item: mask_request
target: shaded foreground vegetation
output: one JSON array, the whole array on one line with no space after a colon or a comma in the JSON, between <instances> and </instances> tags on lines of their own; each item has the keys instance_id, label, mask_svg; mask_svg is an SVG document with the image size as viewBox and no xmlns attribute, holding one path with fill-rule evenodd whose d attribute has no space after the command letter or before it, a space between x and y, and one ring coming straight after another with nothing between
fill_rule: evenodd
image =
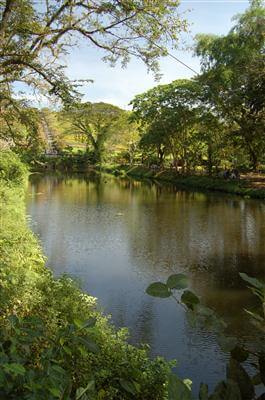
<instances>
[{"instance_id":1,"label":"shaded foreground vegetation","mask_svg":"<svg viewBox=\"0 0 265 400\"><path fill-rule=\"evenodd\" d=\"M0 158L0 202L1 228L0 234L1 250L0 279L1 286L0 299L1 308L0 325L0 398L17 399L149 399L167 399L167 377L171 367L161 358L150 360L146 348L139 349L127 344L127 330L116 331L107 320L96 308L96 299L81 292L74 282L69 277L54 278L50 270L45 267L45 261L37 240L27 226L24 203L24 185L27 174L24 166L12 152L2 152Z\"/></svg>"}]
</instances>

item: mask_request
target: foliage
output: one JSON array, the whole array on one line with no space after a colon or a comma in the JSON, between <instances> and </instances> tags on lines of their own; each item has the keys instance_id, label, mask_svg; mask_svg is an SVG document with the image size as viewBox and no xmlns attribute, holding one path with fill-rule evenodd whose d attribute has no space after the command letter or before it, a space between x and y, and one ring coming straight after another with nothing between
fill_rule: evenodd
<instances>
[{"instance_id":1,"label":"foliage","mask_svg":"<svg viewBox=\"0 0 265 400\"><path fill-rule=\"evenodd\" d=\"M140 144L144 149L148 149L152 148L156 149L158 157L161 163L166 155L170 154L173 160L173 164L182 166L183 171L189 170L193 166L200 164L205 158L209 166L209 170L211 173L213 161L217 166L220 162L220 153L220 144L216 143L222 135L224 129L222 124L215 115L202 100L203 88L199 83L194 81L185 79L186 80L178 80L166 85L161 85L154 88L141 95L136 96L132 102L133 108L133 112L132 119L140 123L142 136Z\"/></svg>"},{"instance_id":2,"label":"foliage","mask_svg":"<svg viewBox=\"0 0 265 400\"><path fill-rule=\"evenodd\" d=\"M0 179L6 182L7 183L11 182L14 184L19 184L23 183L24 180L26 175L26 167L21 162L18 156L10 151L6 150L0 152Z\"/></svg>"},{"instance_id":3,"label":"foliage","mask_svg":"<svg viewBox=\"0 0 265 400\"><path fill-rule=\"evenodd\" d=\"M147 157L151 158L156 154L156 163L162 165L166 158L170 158L174 167L182 167L183 172L200 167L206 167L209 174L213 173L213 166L217 169L226 167L251 166L256 169L259 163L264 162L265 96L264 53L265 49L264 44L265 9L260 0L254 0L244 14L239 17L236 24L226 36L198 35L196 39L195 54L201 58L202 73L190 80L184 79L175 81L166 85L160 85L142 94L135 97L131 103L133 107L133 114L132 119L137 121L140 125L141 140L140 144Z\"/></svg>"},{"instance_id":4,"label":"foliage","mask_svg":"<svg viewBox=\"0 0 265 400\"><path fill-rule=\"evenodd\" d=\"M38 93L54 99L60 99L65 104L69 104L75 99L81 99L77 88L87 80L73 82L65 74L65 64L62 59L68 52L70 47L74 46L81 37L87 45L95 47L101 50L104 60L113 65L119 61L125 66L133 55L144 62L147 68L158 74L158 59L167 54L167 46L177 47L179 33L186 29L186 21L179 16L178 11L179 2L174 0L158 1L113 1L104 2L97 0L92 1L66 0L48 0L41 2L36 2L29 0L0 0L0 7L0 125L0 137L12 145L18 146L23 150L25 146L30 146L33 154L41 144L37 134L33 112L23 99L29 97L23 92L19 92L19 96L15 96L15 84L18 83L27 94L29 89L33 94Z\"/></svg>"},{"instance_id":5,"label":"foliage","mask_svg":"<svg viewBox=\"0 0 265 400\"><path fill-rule=\"evenodd\" d=\"M180 305L186 309L190 321L194 324L198 324L217 333L217 340L222 350L230 354L230 359L227 365L226 374L226 380L219 383L216 387L211 395L209 395L207 385L203 383L200 387L199 400L261 400L265 397L265 392L258 397L254 386L265 385L265 347L263 337L260 344L257 349L248 348L237 340L235 337L230 337L226 335L227 324L209 308L202 305L199 299L193 292L188 289L188 278L182 274L176 274L169 276L166 283L161 282L151 283L145 291L151 296L163 298L171 297ZM241 278L248 283L250 289L259 298L260 306L257 312L247 311L255 327L259 329L264 335L265 329L265 284L257 279L250 277L244 273L240 273ZM176 377L173 374L169 380L169 399L176 400L184 399L191 400L192 396L188 387ZM250 375L244 364L250 357L256 373Z\"/></svg>"},{"instance_id":6,"label":"foliage","mask_svg":"<svg viewBox=\"0 0 265 400\"><path fill-rule=\"evenodd\" d=\"M142 165L140 166L128 166L123 168L123 171L129 176L140 179L150 178L158 181L171 183L183 188L216 191L241 195L247 197L263 199L265 198L265 190L260 188L252 188L247 181L242 180L244 179L230 181L219 177L215 177L192 175L179 175L173 170L152 171L152 170ZM113 168L117 170L117 167Z\"/></svg>"},{"instance_id":7,"label":"foliage","mask_svg":"<svg viewBox=\"0 0 265 400\"><path fill-rule=\"evenodd\" d=\"M59 57L67 53L69 46L75 45L78 37L84 38L87 44L98 48L102 51L104 60L113 64L120 60L125 66L133 55L139 58L155 73L158 69L158 57L167 55L167 43L176 48L179 32L186 30L186 22L179 17L177 10L179 5L178 1L167 0L162 3L156 0L151 2L141 1L111 1L107 2L95 1L62 0L62 1L51 0L38 4L28 0L2 0L0 4L0 67L1 103L10 105L13 101L12 92L12 86L14 82L21 82L46 94L58 96L65 102L69 102L73 97L77 96L77 84L70 81L64 74L64 65Z\"/></svg>"},{"instance_id":8,"label":"foliage","mask_svg":"<svg viewBox=\"0 0 265 400\"><path fill-rule=\"evenodd\" d=\"M86 103L76 104L69 109L66 110L63 114L63 118L67 118L70 122L70 132L86 143L87 153L91 147L93 154L92 163L94 164L101 163L105 148L105 142L111 134L115 134L115 130L119 129L118 121L119 123L119 118L123 112L121 109L113 105L105 103L91 103Z\"/></svg>"},{"instance_id":9,"label":"foliage","mask_svg":"<svg viewBox=\"0 0 265 400\"><path fill-rule=\"evenodd\" d=\"M1 163L4 173L0 180L0 245L0 302L1 306L0 327L0 397L11 399L88 399L99 400L124 399L161 400L167 397L167 377L171 367L161 358L149 359L147 348L136 348L128 344L126 330L117 331L97 309L95 298L81 292L75 283L68 277L54 278L50 270L45 267L45 260L42 254L37 240L27 227L24 206L24 186L25 168L20 164L18 158L9 152L1 153ZM8 178L13 177L14 181Z\"/></svg>"},{"instance_id":10,"label":"foliage","mask_svg":"<svg viewBox=\"0 0 265 400\"><path fill-rule=\"evenodd\" d=\"M229 125L229 138L236 147L243 148L249 156L252 167L256 170L258 162L262 160L264 152L265 104L265 74L264 70L265 32L265 9L262 1L253 0L248 10L237 18L237 23L226 36L220 37L212 35L197 35L196 54L201 57L202 74L197 78L204 88L204 98Z\"/></svg>"},{"instance_id":11,"label":"foliage","mask_svg":"<svg viewBox=\"0 0 265 400\"><path fill-rule=\"evenodd\" d=\"M0 139L7 143L10 148L15 152L19 153L23 157L25 161L30 161L36 157L43 149L43 143L39 134L40 124L40 116L38 110L29 106L28 102L13 99L9 103L5 102L2 102L0 97L0 105L1 109L0 120Z\"/></svg>"}]
</instances>

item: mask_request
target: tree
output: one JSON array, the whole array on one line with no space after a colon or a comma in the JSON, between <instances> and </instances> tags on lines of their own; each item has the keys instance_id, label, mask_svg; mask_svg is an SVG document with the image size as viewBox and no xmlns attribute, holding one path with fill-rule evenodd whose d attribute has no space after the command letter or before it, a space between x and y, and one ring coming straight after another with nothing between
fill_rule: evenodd
<instances>
[{"instance_id":1,"label":"tree","mask_svg":"<svg viewBox=\"0 0 265 400\"><path fill-rule=\"evenodd\" d=\"M64 115L68 118L71 124L71 133L75 134L85 142L87 146L87 152L91 146L92 147L93 157L93 162L101 164L102 159L105 148L105 143L108 137L118 129L117 123L123 111L119 108L113 105L101 102L102 103L87 103L80 103L69 109Z\"/></svg>"},{"instance_id":2,"label":"tree","mask_svg":"<svg viewBox=\"0 0 265 400\"><path fill-rule=\"evenodd\" d=\"M179 163L183 166L183 170L189 170L196 157L198 163L198 148L201 147L201 140L198 134L201 130L201 121L203 116L211 112L201 103L200 98L202 89L200 83L193 81L192 80L177 80L167 85L161 85L143 94L138 96L132 101L134 118L141 123L142 135L141 144L148 147L155 146L157 149L159 159L162 160L166 153L171 155L175 164Z\"/></svg>"},{"instance_id":3,"label":"tree","mask_svg":"<svg viewBox=\"0 0 265 400\"><path fill-rule=\"evenodd\" d=\"M13 151L20 152L23 157L29 161L37 155L43 148L43 144L41 139L38 135L39 127L39 114L38 110L29 106L28 102L21 100L12 99L12 104L7 105L1 109L0 120L0 139L6 142Z\"/></svg>"},{"instance_id":4,"label":"tree","mask_svg":"<svg viewBox=\"0 0 265 400\"><path fill-rule=\"evenodd\" d=\"M75 92L75 88L65 76L62 64L54 64L60 55L67 53L69 45L75 44L79 36L85 38L88 44L100 48L104 53L104 60L108 61L113 64L120 60L125 66L133 55L139 58L153 71L157 73L158 65L158 58L167 54L166 46L170 44L176 48L179 32L186 28L186 22L180 18L177 12L179 2L173 0L159 1L113 0L109 1L91 0L48 0L38 4L30 0L0 0L0 84L3 89L9 87L13 82L21 81L31 86L45 89L51 94L58 95L66 102ZM9 98L8 90L3 96Z\"/></svg>"},{"instance_id":5,"label":"tree","mask_svg":"<svg viewBox=\"0 0 265 400\"><path fill-rule=\"evenodd\" d=\"M99 48L103 53L103 59L113 65L119 60L124 66L129 62L131 55L140 58L153 73L158 73L158 57L167 55L167 46L177 47L178 33L186 29L186 22L179 17L178 12L179 1L167 0L162 2L155 0L148 2L144 0L113 0L109 1L93 0L48 0L41 2L35 2L31 0L0 0L0 110L12 111L12 118L20 118L19 103L14 101L14 83L18 82L30 87L34 90L60 99L66 104L79 97L78 90L79 82L71 82L64 73L64 65L60 56L67 54L69 48L77 43L80 37L85 39L87 44ZM8 141L10 131L4 130Z\"/></svg>"},{"instance_id":6,"label":"tree","mask_svg":"<svg viewBox=\"0 0 265 400\"><path fill-rule=\"evenodd\" d=\"M248 10L238 18L237 23L226 36L201 35L197 36L196 54L201 57L202 74L198 79L204 87L204 98L215 110L224 121L229 125L230 133L230 139L236 146L244 149L248 155L253 169L257 168L258 162L262 160L265 148L265 62L264 58L265 46L265 9L260 0L254 0Z\"/></svg>"}]
</instances>

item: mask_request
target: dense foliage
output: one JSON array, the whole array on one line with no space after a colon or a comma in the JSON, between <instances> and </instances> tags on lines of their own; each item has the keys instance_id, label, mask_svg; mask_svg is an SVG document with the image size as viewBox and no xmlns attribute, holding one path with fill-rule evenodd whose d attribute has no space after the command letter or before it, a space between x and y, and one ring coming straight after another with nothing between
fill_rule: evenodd
<instances>
[{"instance_id":1,"label":"dense foliage","mask_svg":"<svg viewBox=\"0 0 265 400\"><path fill-rule=\"evenodd\" d=\"M115 399L165 399L167 395L167 375L170 370L169 366L160 358L149 360L146 348L138 349L127 343L127 334L125 330L116 331L104 316L97 311L95 299L83 293L70 278L65 277L54 279L50 270L45 267L45 262L37 240L27 227L24 206L24 187L25 169L21 164L17 156L9 152L2 152L0 162L1 173L0 186L0 213L1 217L0 244L0 282L1 286L0 299L1 308L0 325L0 393L2 398L15 399Z\"/></svg>"},{"instance_id":2,"label":"dense foliage","mask_svg":"<svg viewBox=\"0 0 265 400\"><path fill-rule=\"evenodd\" d=\"M156 87L143 94L136 96L132 102L134 114L134 119L140 123L142 136L140 144L147 158L155 161L160 164L164 163L166 156L170 157L174 166L182 166L183 171L206 167L211 174L213 167L240 167L257 169L258 165L264 163L265 143L264 133L265 129L265 82L264 78L265 64L265 9L261 2L253 1L247 11L239 17L236 24L226 36L197 35L195 53L201 60L202 72L192 80L177 80L169 84Z\"/></svg>"}]
</instances>

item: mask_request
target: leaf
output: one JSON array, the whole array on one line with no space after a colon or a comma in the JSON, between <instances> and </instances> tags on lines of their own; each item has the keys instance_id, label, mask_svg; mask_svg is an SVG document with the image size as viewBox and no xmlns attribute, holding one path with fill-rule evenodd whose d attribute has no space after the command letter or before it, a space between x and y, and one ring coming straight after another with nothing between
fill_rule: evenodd
<instances>
[{"instance_id":1,"label":"leaf","mask_svg":"<svg viewBox=\"0 0 265 400\"><path fill-rule=\"evenodd\" d=\"M239 273L240 277L246 282L255 287L258 289L265 289L265 284L257 279L249 276L247 274L243 273Z\"/></svg>"},{"instance_id":2,"label":"leaf","mask_svg":"<svg viewBox=\"0 0 265 400\"><path fill-rule=\"evenodd\" d=\"M97 353L99 352L99 348L98 346L90 337L86 336L85 338L81 337L77 337L76 340L80 343L84 345L90 352Z\"/></svg>"},{"instance_id":3,"label":"leaf","mask_svg":"<svg viewBox=\"0 0 265 400\"><path fill-rule=\"evenodd\" d=\"M188 308L193 309L195 305L199 304L200 301L198 297L192 292L188 290L185 290L181 297L182 304L183 302Z\"/></svg>"},{"instance_id":4,"label":"leaf","mask_svg":"<svg viewBox=\"0 0 265 400\"><path fill-rule=\"evenodd\" d=\"M3 364L3 367L6 372L16 375L24 375L26 371L23 365L15 363L10 363L8 364Z\"/></svg>"},{"instance_id":5,"label":"leaf","mask_svg":"<svg viewBox=\"0 0 265 400\"><path fill-rule=\"evenodd\" d=\"M240 363L232 358L231 358L229 363L227 367L227 378L232 380L238 384L242 398L245 400L252 400L254 396L255 392L253 384L250 377L249 376L245 370L240 364Z\"/></svg>"},{"instance_id":6,"label":"leaf","mask_svg":"<svg viewBox=\"0 0 265 400\"><path fill-rule=\"evenodd\" d=\"M95 317L91 317L82 324L81 329L90 328L95 326L97 319Z\"/></svg>"},{"instance_id":7,"label":"leaf","mask_svg":"<svg viewBox=\"0 0 265 400\"><path fill-rule=\"evenodd\" d=\"M174 274L170 276L169 277L166 284L170 289L175 289L179 290L184 289L188 287L188 279L186 275L179 273L181 274Z\"/></svg>"},{"instance_id":8,"label":"leaf","mask_svg":"<svg viewBox=\"0 0 265 400\"><path fill-rule=\"evenodd\" d=\"M192 398L191 391L185 383L179 379L176 375L172 374L169 375L168 386L168 400L191 400Z\"/></svg>"},{"instance_id":9,"label":"leaf","mask_svg":"<svg viewBox=\"0 0 265 400\"><path fill-rule=\"evenodd\" d=\"M151 296L156 297L165 298L170 297L171 293L169 289L166 284L160 282L157 282L150 284L146 290L146 293Z\"/></svg>"},{"instance_id":10,"label":"leaf","mask_svg":"<svg viewBox=\"0 0 265 400\"><path fill-rule=\"evenodd\" d=\"M55 364L50 368L56 372L57 372L62 375L64 375L66 372L62 367L56 364Z\"/></svg>"},{"instance_id":11,"label":"leaf","mask_svg":"<svg viewBox=\"0 0 265 400\"><path fill-rule=\"evenodd\" d=\"M236 347L237 343L237 339L234 337L229 337L222 335L220 335L217 340L218 343L221 349L225 352L230 352Z\"/></svg>"},{"instance_id":12,"label":"leaf","mask_svg":"<svg viewBox=\"0 0 265 400\"><path fill-rule=\"evenodd\" d=\"M123 389L129 393L133 394L131 395L135 395L137 394L135 386L133 382L132 382L124 379L120 379L119 381L121 386L122 386Z\"/></svg>"},{"instance_id":13,"label":"leaf","mask_svg":"<svg viewBox=\"0 0 265 400\"><path fill-rule=\"evenodd\" d=\"M235 347L231 352L231 356L236 360L241 363L245 361L246 361L249 356L249 354L247 350L241 346L235 346Z\"/></svg>"},{"instance_id":14,"label":"leaf","mask_svg":"<svg viewBox=\"0 0 265 400\"><path fill-rule=\"evenodd\" d=\"M54 397L59 398L61 397L61 392L58 388L54 387L49 387L48 389L49 391Z\"/></svg>"},{"instance_id":15,"label":"leaf","mask_svg":"<svg viewBox=\"0 0 265 400\"><path fill-rule=\"evenodd\" d=\"M208 400L208 385L207 385L203 383L201 383L200 386L199 396L199 400Z\"/></svg>"},{"instance_id":16,"label":"leaf","mask_svg":"<svg viewBox=\"0 0 265 400\"><path fill-rule=\"evenodd\" d=\"M75 400L77 400L81 399L84 394L89 390L95 389L94 388L95 381L93 380L92 380L88 382L88 385L84 388L81 387L77 389L76 393Z\"/></svg>"},{"instance_id":17,"label":"leaf","mask_svg":"<svg viewBox=\"0 0 265 400\"><path fill-rule=\"evenodd\" d=\"M224 381L220 382L216 387L213 394L209 397L209 400L242 400L242 399L239 387L237 383L231 380L227 380L226 382Z\"/></svg>"},{"instance_id":18,"label":"leaf","mask_svg":"<svg viewBox=\"0 0 265 400\"><path fill-rule=\"evenodd\" d=\"M93 317L89 318L89 319L85 321L77 319L74 319L74 323L78 329L79 330L85 329L86 328L95 326L96 320L96 318L92 318Z\"/></svg>"}]
</instances>

